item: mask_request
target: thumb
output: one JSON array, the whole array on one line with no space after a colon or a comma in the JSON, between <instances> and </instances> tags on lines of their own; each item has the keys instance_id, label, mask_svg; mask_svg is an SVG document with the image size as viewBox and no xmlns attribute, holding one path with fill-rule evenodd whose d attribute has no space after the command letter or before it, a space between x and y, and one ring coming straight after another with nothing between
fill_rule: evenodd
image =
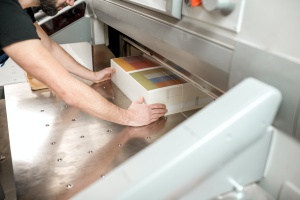
<instances>
[{"instance_id":1,"label":"thumb","mask_svg":"<svg viewBox=\"0 0 300 200\"><path fill-rule=\"evenodd\" d=\"M144 97L140 97L139 99L134 102L137 104L142 104L144 101Z\"/></svg>"}]
</instances>

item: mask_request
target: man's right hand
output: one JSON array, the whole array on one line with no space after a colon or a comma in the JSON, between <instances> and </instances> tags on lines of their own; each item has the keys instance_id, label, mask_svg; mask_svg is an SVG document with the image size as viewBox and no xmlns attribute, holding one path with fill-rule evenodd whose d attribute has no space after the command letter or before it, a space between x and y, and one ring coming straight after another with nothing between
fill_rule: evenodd
<instances>
[{"instance_id":1,"label":"man's right hand","mask_svg":"<svg viewBox=\"0 0 300 200\"><path fill-rule=\"evenodd\" d=\"M167 112L166 106L163 104L152 104L148 105L143 103L144 102L144 98L142 97L138 100L133 102L127 110L129 114L128 116L128 120L127 125L130 126L142 126L147 125L157 120L161 117L165 115Z\"/></svg>"}]
</instances>

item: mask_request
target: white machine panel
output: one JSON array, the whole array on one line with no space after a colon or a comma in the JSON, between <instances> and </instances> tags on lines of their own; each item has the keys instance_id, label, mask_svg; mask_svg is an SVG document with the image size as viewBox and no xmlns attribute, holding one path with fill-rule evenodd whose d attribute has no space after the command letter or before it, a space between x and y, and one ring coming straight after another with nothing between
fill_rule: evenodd
<instances>
[{"instance_id":1,"label":"white machine panel","mask_svg":"<svg viewBox=\"0 0 300 200\"><path fill-rule=\"evenodd\" d=\"M221 97L172 130L158 141L134 156L109 174L103 180L99 180L77 195L72 199L147 199L151 200L156 199L191 199L206 200L236 188L241 188L245 185L258 181L263 177L272 131L271 124L277 112L281 99L281 93L275 88L251 78L249 78L230 90Z\"/></svg>"},{"instance_id":2,"label":"white machine panel","mask_svg":"<svg viewBox=\"0 0 300 200\"><path fill-rule=\"evenodd\" d=\"M211 5L205 5L205 2L209 2L209 0L205 1L204 0L202 6L193 7L184 3L182 13L183 15L212 25L215 26L226 29L236 32L239 32L241 27L244 7L245 2L244 0L240 0L232 1L234 4L233 11L225 15L223 11L222 13L222 8L219 8L218 5L213 6ZM213 1L216 2L220 2L218 1Z\"/></svg>"}]
</instances>

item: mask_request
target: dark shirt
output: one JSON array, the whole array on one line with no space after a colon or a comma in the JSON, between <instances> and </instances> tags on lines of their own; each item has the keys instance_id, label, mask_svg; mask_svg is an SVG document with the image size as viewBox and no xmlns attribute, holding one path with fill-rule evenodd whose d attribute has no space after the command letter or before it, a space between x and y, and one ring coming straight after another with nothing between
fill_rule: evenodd
<instances>
[{"instance_id":1,"label":"dark shirt","mask_svg":"<svg viewBox=\"0 0 300 200\"><path fill-rule=\"evenodd\" d=\"M2 49L7 46L14 43L30 39L39 39L34 25L33 24L35 21L34 14L31 8L26 9L22 9L21 5L20 5L18 0L0 0L0 56L4 53Z\"/></svg>"}]
</instances>

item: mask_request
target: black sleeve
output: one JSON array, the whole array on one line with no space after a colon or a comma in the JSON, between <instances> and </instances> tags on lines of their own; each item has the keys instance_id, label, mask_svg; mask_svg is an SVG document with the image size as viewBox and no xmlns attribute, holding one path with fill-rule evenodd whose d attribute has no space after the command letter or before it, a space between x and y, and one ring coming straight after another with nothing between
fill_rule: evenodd
<instances>
[{"instance_id":1,"label":"black sleeve","mask_svg":"<svg viewBox=\"0 0 300 200\"><path fill-rule=\"evenodd\" d=\"M35 16L34 18L34 13L32 9L33 8L30 8L26 9L26 10L28 14L31 18L32 22L35 23L36 21Z\"/></svg>"},{"instance_id":2,"label":"black sleeve","mask_svg":"<svg viewBox=\"0 0 300 200\"><path fill-rule=\"evenodd\" d=\"M17 42L32 39L39 39L39 38L34 25L33 24L33 20L35 21L33 13L31 9L23 10L18 1L19 0L1 0L0 3L0 50L9 45ZM27 15L31 12L31 16Z\"/></svg>"}]
</instances>

